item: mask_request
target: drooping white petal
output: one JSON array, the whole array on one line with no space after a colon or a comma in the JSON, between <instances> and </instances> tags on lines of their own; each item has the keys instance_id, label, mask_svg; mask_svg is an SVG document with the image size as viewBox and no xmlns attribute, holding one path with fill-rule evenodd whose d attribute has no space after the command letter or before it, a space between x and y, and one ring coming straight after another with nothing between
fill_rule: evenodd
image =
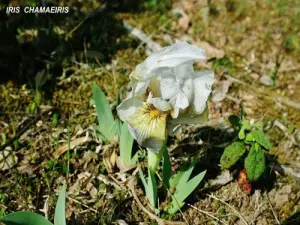
<instances>
[{"instance_id":1,"label":"drooping white petal","mask_svg":"<svg viewBox=\"0 0 300 225\"><path fill-rule=\"evenodd\" d=\"M198 71L200 72L195 72L195 78L193 82L194 88L194 98L192 106L196 114L198 114L202 113L206 106L206 103L209 96L211 92L211 87L214 82L214 72L212 71Z\"/></svg>"},{"instance_id":2,"label":"drooping white petal","mask_svg":"<svg viewBox=\"0 0 300 225\"><path fill-rule=\"evenodd\" d=\"M143 102L141 100L134 98L128 98L124 100L123 101L117 108L117 112L119 116L122 121L127 121L129 118L130 117L137 112L138 109L143 106Z\"/></svg>"},{"instance_id":3,"label":"drooping white petal","mask_svg":"<svg viewBox=\"0 0 300 225\"><path fill-rule=\"evenodd\" d=\"M180 112L182 112L189 106L189 102L187 97L184 93L184 92L180 90L179 93L172 98L171 97L170 101L169 101L172 106L173 110L172 109L171 114L172 118L177 118Z\"/></svg>"},{"instance_id":4,"label":"drooping white petal","mask_svg":"<svg viewBox=\"0 0 300 225\"><path fill-rule=\"evenodd\" d=\"M180 41L170 46L162 48L161 50L153 54L146 59L143 63L138 65L139 69L139 72L137 72L138 77L143 80L146 80L150 78L155 75L159 75L158 70L164 68L176 67L179 65L189 62L193 62L199 59L205 59L205 51L194 45L191 45L184 41Z\"/></svg>"},{"instance_id":5,"label":"drooping white petal","mask_svg":"<svg viewBox=\"0 0 300 225\"><path fill-rule=\"evenodd\" d=\"M166 129L166 119L168 114L159 110L154 108L152 104L147 104L142 107L140 107L138 111L133 115L129 118L128 122L130 131L139 144L145 147L150 148L156 151L159 151L165 139Z\"/></svg>"}]
</instances>

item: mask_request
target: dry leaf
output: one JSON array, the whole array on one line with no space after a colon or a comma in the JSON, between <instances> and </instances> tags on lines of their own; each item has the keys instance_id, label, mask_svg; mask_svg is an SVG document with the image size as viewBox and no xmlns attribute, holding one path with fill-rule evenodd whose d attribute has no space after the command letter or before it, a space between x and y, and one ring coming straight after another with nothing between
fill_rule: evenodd
<instances>
[{"instance_id":1,"label":"dry leaf","mask_svg":"<svg viewBox=\"0 0 300 225\"><path fill-rule=\"evenodd\" d=\"M226 55L225 54L224 50L218 49L214 47L207 42L202 41L198 41L194 43L194 44L203 49L204 49L207 55L207 59L216 58L222 58Z\"/></svg>"},{"instance_id":2,"label":"dry leaf","mask_svg":"<svg viewBox=\"0 0 300 225\"><path fill-rule=\"evenodd\" d=\"M115 149L110 149L110 150L105 152L103 159L104 164L108 172L111 173L113 172L113 168L114 168L116 164L117 156Z\"/></svg>"},{"instance_id":3,"label":"dry leaf","mask_svg":"<svg viewBox=\"0 0 300 225\"><path fill-rule=\"evenodd\" d=\"M59 147L54 154L54 157L57 158L62 154L68 150L69 147L70 150L73 149L78 146L83 145L92 141L94 140L89 137L81 137L71 141L70 144L67 143Z\"/></svg>"},{"instance_id":4,"label":"dry leaf","mask_svg":"<svg viewBox=\"0 0 300 225\"><path fill-rule=\"evenodd\" d=\"M98 191L97 190L92 183L93 182L88 182L86 186L86 189L89 193L93 199L96 199Z\"/></svg>"},{"instance_id":5,"label":"dry leaf","mask_svg":"<svg viewBox=\"0 0 300 225\"><path fill-rule=\"evenodd\" d=\"M181 17L178 19L178 23L181 28L185 31L189 28L190 19L188 15L180 8L174 8L172 11L173 14L178 15Z\"/></svg>"},{"instance_id":6,"label":"dry leaf","mask_svg":"<svg viewBox=\"0 0 300 225\"><path fill-rule=\"evenodd\" d=\"M21 165L18 167L17 168L20 173L31 173L38 169L41 165L40 164L36 165L38 164L32 164L28 161L22 160Z\"/></svg>"},{"instance_id":7,"label":"dry leaf","mask_svg":"<svg viewBox=\"0 0 300 225\"><path fill-rule=\"evenodd\" d=\"M265 85L267 86L271 86L275 83L274 82L271 77L267 75L264 75L260 77L260 83Z\"/></svg>"},{"instance_id":8,"label":"dry leaf","mask_svg":"<svg viewBox=\"0 0 300 225\"><path fill-rule=\"evenodd\" d=\"M40 158L40 154L36 151L32 153L27 150L29 149L24 148L23 150L22 148L21 154L24 155L23 159L19 162L19 166L17 168L20 173L31 173L33 172L41 166L46 163L46 161L41 163L40 162L34 163L32 163L39 160L35 160L39 158Z\"/></svg>"},{"instance_id":9,"label":"dry leaf","mask_svg":"<svg viewBox=\"0 0 300 225\"><path fill-rule=\"evenodd\" d=\"M223 80L219 82L218 86L214 88L212 93L213 97L212 98L213 102L220 102L224 100L225 99L231 85L232 85L233 81L229 80Z\"/></svg>"},{"instance_id":10,"label":"dry leaf","mask_svg":"<svg viewBox=\"0 0 300 225\"><path fill-rule=\"evenodd\" d=\"M83 187L86 183L86 181L90 178L90 174L83 172L79 174L78 174L76 182L69 188L68 193L68 194L72 196L76 196L80 194L84 189Z\"/></svg>"},{"instance_id":11,"label":"dry leaf","mask_svg":"<svg viewBox=\"0 0 300 225\"><path fill-rule=\"evenodd\" d=\"M4 171L11 168L15 165L17 164L18 160L17 156L15 156L11 148L9 146L2 151L0 153L0 170Z\"/></svg>"},{"instance_id":12,"label":"dry leaf","mask_svg":"<svg viewBox=\"0 0 300 225\"><path fill-rule=\"evenodd\" d=\"M120 173L124 173L134 168L136 168L136 165L134 164L128 165L123 162L120 158L121 157L117 157L116 164L120 171Z\"/></svg>"},{"instance_id":13,"label":"dry leaf","mask_svg":"<svg viewBox=\"0 0 300 225\"><path fill-rule=\"evenodd\" d=\"M179 18L178 23L181 28L185 31L189 28L190 19L188 15L184 14L183 16Z\"/></svg>"},{"instance_id":14,"label":"dry leaf","mask_svg":"<svg viewBox=\"0 0 300 225\"><path fill-rule=\"evenodd\" d=\"M98 154L92 151L88 150L89 151L85 151L84 154L83 158L79 159L79 165L77 166L82 166L83 164L83 168L86 169L88 164L91 164L89 163L93 160L94 161L98 160Z\"/></svg>"},{"instance_id":15,"label":"dry leaf","mask_svg":"<svg viewBox=\"0 0 300 225\"><path fill-rule=\"evenodd\" d=\"M129 225L123 220L118 220L115 222L119 225Z\"/></svg>"}]
</instances>

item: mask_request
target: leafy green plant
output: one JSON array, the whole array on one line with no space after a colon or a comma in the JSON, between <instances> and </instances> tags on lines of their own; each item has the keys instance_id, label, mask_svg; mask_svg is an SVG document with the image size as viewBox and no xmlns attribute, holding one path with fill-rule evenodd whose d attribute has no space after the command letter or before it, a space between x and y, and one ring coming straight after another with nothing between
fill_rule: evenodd
<instances>
[{"instance_id":1,"label":"leafy green plant","mask_svg":"<svg viewBox=\"0 0 300 225\"><path fill-rule=\"evenodd\" d=\"M117 118L115 121L108 101L105 95L99 87L95 84L93 84L93 98L95 103L98 120L99 126L99 131L102 138L103 139L109 141L113 141L114 137L120 135L120 126L121 122Z\"/></svg>"},{"instance_id":2,"label":"leafy green plant","mask_svg":"<svg viewBox=\"0 0 300 225\"><path fill-rule=\"evenodd\" d=\"M65 208L66 189L66 185L63 185L60 191L58 199L55 210L54 220L54 224L53 224L48 220L44 217L38 214L31 212L21 211L12 213L5 216L0 219L0 223L1 222L6 225L66 225Z\"/></svg>"},{"instance_id":3,"label":"leafy green plant","mask_svg":"<svg viewBox=\"0 0 300 225\"><path fill-rule=\"evenodd\" d=\"M196 156L196 158L192 163L186 170L180 171L178 173L171 177L170 182L170 190L175 190L174 194L172 196L172 200L170 205L168 209L168 213L170 214L174 214L178 211L179 211L182 206L184 206L185 202L184 202L187 197L193 192L203 179L205 175L206 171L204 171L198 174L191 179L191 175L194 168L196 164L198 158Z\"/></svg>"},{"instance_id":4,"label":"leafy green plant","mask_svg":"<svg viewBox=\"0 0 300 225\"><path fill-rule=\"evenodd\" d=\"M132 156L133 138L130 133L128 127L128 123L123 123L119 120L114 118L108 101L105 95L101 89L95 84L93 86L93 97L96 108L97 115L98 119L100 136L103 139L107 141L113 141L115 136L120 136L120 158L124 165L129 166L135 164L138 155Z\"/></svg>"},{"instance_id":5,"label":"leafy green plant","mask_svg":"<svg viewBox=\"0 0 300 225\"><path fill-rule=\"evenodd\" d=\"M167 207L164 209L167 213L172 215L179 211L182 206L184 206L186 198L193 192L203 179L205 175L206 171L200 173L192 178L191 179L191 175L198 160L198 156L186 169L181 170L175 174L172 174L171 164L168 153L166 145L163 145L162 154L162 178L163 186L166 195L171 194L171 201L166 203ZM146 180L140 168L139 170L139 174L145 189L146 195L150 203L153 207L157 207L157 197L158 187L156 181L154 172L148 168L148 180ZM166 197L167 201L170 199Z\"/></svg>"},{"instance_id":6,"label":"leafy green plant","mask_svg":"<svg viewBox=\"0 0 300 225\"><path fill-rule=\"evenodd\" d=\"M228 119L232 125L238 132L238 140L233 141L231 144L226 147L224 151L220 161L222 168L228 169L233 166L241 159L246 155L244 162L244 166L246 170L247 174L247 179L252 182L258 180L264 172L266 168L265 151L269 151L272 147L272 145L266 136L263 131L263 124L260 120L252 124L251 124L249 120L241 119L236 116L230 116Z\"/></svg>"}]
</instances>

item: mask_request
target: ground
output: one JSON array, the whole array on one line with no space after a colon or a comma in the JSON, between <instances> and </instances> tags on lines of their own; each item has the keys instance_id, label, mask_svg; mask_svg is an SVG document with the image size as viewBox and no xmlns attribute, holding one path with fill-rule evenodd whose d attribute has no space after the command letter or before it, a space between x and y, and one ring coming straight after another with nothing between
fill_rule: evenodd
<instances>
[{"instance_id":1,"label":"ground","mask_svg":"<svg viewBox=\"0 0 300 225\"><path fill-rule=\"evenodd\" d=\"M187 126L174 137L169 139L174 166L200 152L199 166L208 171L205 181L188 199L181 213L176 214L171 220L185 221L192 224L300 224L300 133L299 129L300 123L300 27L299 0L253 1L229 0L211 1L147 1L124 1L104 4L74 2L70 15L48 16L16 15L4 18L6 25L0 25L2 33L1 54L0 103L0 148L1 152L0 173L0 215L19 210L28 210L46 215L51 219L60 185L66 180L68 185L67 214L68 224L122 224L122 220L129 224L154 224L148 216L144 214L126 189L115 181L119 176L114 158L118 150L118 141L105 143L99 139L95 131L97 120L92 95L92 84L97 83L105 93L115 114L115 109L130 88L128 76L138 63L143 62L151 48L147 45L150 40L161 46L169 45L176 40L185 40L206 50L209 59L194 66L198 69L210 69L215 71L216 81L209 102L209 121L219 121L212 127L200 128L196 126ZM227 119L229 115L245 113L248 119L263 121L265 130L273 145L272 150L268 153L269 167L267 176L253 184L251 192L247 193L238 184L235 171L230 171L234 178L225 184L210 188L206 186L224 172L218 164L224 148L233 135ZM146 39L142 40L124 26L124 22L146 34ZM141 183L136 183L136 192L145 203ZM280 166L287 168L283 174L278 172Z\"/></svg>"}]
</instances>

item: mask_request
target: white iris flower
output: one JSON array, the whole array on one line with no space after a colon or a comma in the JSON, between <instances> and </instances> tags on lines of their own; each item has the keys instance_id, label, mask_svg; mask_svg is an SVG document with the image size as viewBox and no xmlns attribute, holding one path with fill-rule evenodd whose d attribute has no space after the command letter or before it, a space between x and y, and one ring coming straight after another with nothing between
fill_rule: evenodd
<instances>
[{"instance_id":1,"label":"white iris flower","mask_svg":"<svg viewBox=\"0 0 300 225\"><path fill-rule=\"evenodd\" d=\"M145 61L137 66L130 76L132 83L132 90L124 101L117 108L118 114L121 120L128 122L130 131L139 144L156 152L160 150L165 140L167 131L171 133L176 126L182 124L195 124L204 123L207 118L206 103L211 91L211 87L214 82L214 71L194 71L193 66L195 60L201 60L205 59L205 52L196 46L183 42L178 42L170 46L164 48L148 57Z\"/></svg>"}]
</instances>

